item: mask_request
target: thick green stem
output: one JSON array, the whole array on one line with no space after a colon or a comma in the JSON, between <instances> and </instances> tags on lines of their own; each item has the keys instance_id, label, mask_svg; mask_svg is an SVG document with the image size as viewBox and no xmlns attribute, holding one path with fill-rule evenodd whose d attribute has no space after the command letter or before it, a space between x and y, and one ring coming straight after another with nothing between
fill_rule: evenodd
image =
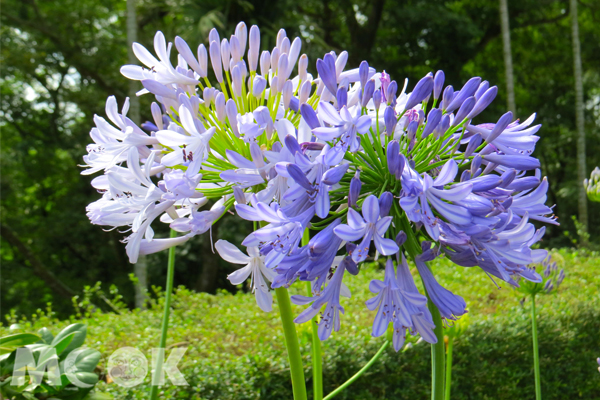
<instances>
[{"instance_id":1,"label":"thick green stem","mask_svg":"<svg viewBox=\"0 0 600 400\"><path fill-rule=\"evenodd\" d=\"M164 307L161 334L159 348L164 350L166 346L167 335L170 313L171 296L173 289L175 258L175 247L170 247L168 254L168 265ZM150 400L156 400L158 393L158 384L162 373L164 354L163 356L159 356L155 367L155 371L152 377L152 383L150 395ZM171 229L170 235L171 239L177 236L177 232Z\"/></svg>"},{"instance_id":2,"label":"thick green stem","mask_svg":"<svg viewBox=\"0 0 600 400\"><path fill-rule=\"evenodd\" d=\"M373 365L382 354L389 344L390 342L386 340L377 353L373 356L369 362L354 375L344 383L326 396L323 400L330 400L342 391L356 380Z\"/></svg>"},{"instance_id":3,"label":"thick green stem","mask_svg":"<svg viewBox=\"0 0 600 400\"><path fill-rule=\"evenodd\" d=\"M437 308L429 298L428 307L431 313L435 327L434 332L437 339L437 343L431 345L432 373L432 385L431 400L444 400L444 384L445 362L445 351L443 329L441 316Z\"/></svg>"},{"instance_id":4,"label":"thick green stem","mask_svg":"<svg viewBox=\"0 0 600 400\"><path fill-rule=\"evenodd\" d=\"M453 361L453 344L454 338L449 336L449 338L446 355L447 355L446 362L445 395L445 400L450 400L451 388L452 363Z\"/></svg>"},{"instance_id":5,"label":"thick green stem","mask_svg":"<svg viewBox=\"0 0 600 400\"><path fill-rule=\"evenodd\" d=\"M313 400L323 400L323 386L322 363L321 341L318 336L318 329L317 318L316 316L311 320L312 338L312 345L313 387ZM312 287L311 282L307 282L307 288L308 296L312 296Z\"/></svg>"},{"instance_id":6,"label":"thick green stem","mask_svg":"<svg viewBox=\"0 0 600 400\"><path fill-rule=\"evenodd\" d=\"M306 400L307 396L302 361L297 334L294 322L290 299L287 289L283 287L275 289L280 316L284 331L285 343L290 363L290 367L294 400Z\"/></svg>"},{"instance_id":7,"label":"thick green stem","mask_svg":"<svg viewBox=\"0 0 600 400\"><path fill-rule=\"evenodd\" d=\"M535 299L535 293L531 297L532 302L531 303L532 332L533 344L534 367L535 385L536 400L542 400L541 389L541 380L540 371L539 354L538 337L536 316Z\"/></svg>"}]
</instances>

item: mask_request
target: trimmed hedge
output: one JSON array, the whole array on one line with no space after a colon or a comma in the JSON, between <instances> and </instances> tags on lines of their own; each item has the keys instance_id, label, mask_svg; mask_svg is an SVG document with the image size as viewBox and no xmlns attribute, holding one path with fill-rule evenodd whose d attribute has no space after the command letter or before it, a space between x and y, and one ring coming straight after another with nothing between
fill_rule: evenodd
<instances>
[{"instance_id":1,"label":"trimmed hedge","mask_svg":"<svg viewBox=\"0 0 600 400\"><path fill-rule=\"evenodd\" d=\"M291 399L292 395L281 329L276 311L267 315L259 310L252 295L220 293L216 296L194 293L180 287L174 297L168 345L187 346L188 350L179 366L190 386L182 387L164 386L160 399ZM455 341L452 387L452 399L535 399L529 305L512 289L498 290L481 271L452 266L442 260L432 266L443 285L465 297L470 308L471 322L465 333ZM553 257L568 273L557 294L539 297L538 321L543 399L600 399L600 377L596 360L600 353L600 259L597 254L584 255L567 251L556 251ZM374 315L364 307L364 301L373 295L365 289L370 279L381 277L380 264L368 265L357 277L350 277L347 283L353 294L352 300L343 299L347 314L342 317L342 330L323 344L325 394L336 388L364 365L382 344L382 338L371 338L370 327ZM374 366L336 399L425 399L430 397L430 346L412 339L407 349L399 354L389 348ZM105 367L108 356L120 346L135 346L148 355L158 341L163 298L157 297L149 310L122 310L120 315L112 313L100 314L84 308L79 319L88 324L88 345L102 352L104 358L99 364ZM99 382L97 390L110 393L117 399L146 399L148 387L141 385L130 390L109 383ZM42 326L65 327L69 322L55 320L49 310L19 322L25 330L33 331ZM310 377L310 327L305 324L298 326L310 399L312 388ZM297 306L293 312L298 313L303 309ZM13 316L8 322L16 322Z\"/></svg>"}]
</instances>

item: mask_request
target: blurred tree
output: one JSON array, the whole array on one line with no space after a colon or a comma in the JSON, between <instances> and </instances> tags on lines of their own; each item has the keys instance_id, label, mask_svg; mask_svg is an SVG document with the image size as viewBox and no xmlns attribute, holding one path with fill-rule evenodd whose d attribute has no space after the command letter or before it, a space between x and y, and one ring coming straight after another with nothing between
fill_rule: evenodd
<instances>
[{"instance_id":1,"label":"blurred tree","mask_svg":"<svg viewBox=\"0 0 600 400\"><path fill-rule=\"evenodd\" d=\"M577 173L578 181L582 183L587 178L586 163L586 142L585 138L583 92L583 83L581 59L581 47L579 37L579 26L578 19L577 0L570 0L571 24L572 30L573 57L575 89L575 113L577 137ZM585 238L588 230L588 226L587 195L584 187L580 185L578 192L579 223L581 223L584 233L581 237ZM584 245L587 245L584 238Z\"/></svg>"},{"instance_id":2,"label":"blurred tree","mask_svg":"<svg viewBox=\"0 0 600 400\"><path fill-rule=\"evenodd\" d=\"M510 32L507 0L500 0L500 12L503 48L503 52L505 71L507 102L507 106L508 110L513 112L513 115L517 116L516 110L514 90L513 67L511 46L510 37Z\"/></svg>"}]
</instances>

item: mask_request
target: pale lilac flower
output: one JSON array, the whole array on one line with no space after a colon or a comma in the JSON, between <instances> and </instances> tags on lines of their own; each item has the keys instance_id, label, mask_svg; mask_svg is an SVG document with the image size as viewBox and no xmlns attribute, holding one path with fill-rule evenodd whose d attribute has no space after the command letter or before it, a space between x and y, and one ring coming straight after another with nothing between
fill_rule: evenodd
<instances>
[{"instance_id":1,"label":"pale lilac flower","mask_svg":"<svg viewBox=\"0 0 600 400\"><path fill-rule=\"evenodd\" d=\"M228 275L228 280L234 285L240 285L250 277L250 287L255 296L257 303L262 310L266 312L272 311L272 294L269 287L269 283L273 281L275 274L273 270L266 268L264 261L264 256L261 255L258 247L247 247L248 255L244 254L234 245L224 240L218 240L215 244L215 248L219 254L224 260L234 264L240 264L245 266Z\"/></svg>"}]
</instances>

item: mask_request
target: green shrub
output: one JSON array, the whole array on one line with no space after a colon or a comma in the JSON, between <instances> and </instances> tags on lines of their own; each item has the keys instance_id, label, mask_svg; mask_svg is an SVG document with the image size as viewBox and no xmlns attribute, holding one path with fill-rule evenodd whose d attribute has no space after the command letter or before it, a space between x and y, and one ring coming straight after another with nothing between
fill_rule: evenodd
<instances>
[{"instance_id":1,"label":"green shrub","mask_svg":"<svg viewBox=\"0 0 600 400\"><path fill-rule=\"evenodd\" d=\"M234 295L223 292L213 295L194 293L180 286L175 293L167 346L183 346L189 348L178 366L190 386L177 387L166 384L160 399L291 399L291 387L278 312L264 313L255 305L254 296L242 293ZM528 302L521 303L522 295L507 287L499 290L481 270L457 267L442 260L433 263L432 268L443 284L453 291L464 296L469 306L471 322L466 331L455 341L452 392L452 399L498 399L517 400L534 398L533 365ZM538 315L543 399L600 399L600 377L595 359L600 355L600 261L599 255L562 250L553 252L554 259L568 274L556 294L540 297ZM341 331L323 344L325 394L337 387L364 365L382 344L382 338L371 338L371 325L374 315L365 308L364 302L373 295L366 289L368 280L381 277L380 263L372 263L346 282L352 292L352 299L346 299ZM430 381L430 346L411 338L407 350L397 353L388 349L373 367L336 399L424 399L429 397ZM108 355L121 346L135 346L150 358L150 349L156 346L159 340L163 298L159 296L152 301L148 310L120 310L121 314L99 312L85 306L80 315L88 326L88 343L104 355L99 364L105 368ZM116 399L141 399L147 397L148 387L144 385L129 389L101 381L97 386L98 391L111 393ZM8 323L19 322L28 332L43 326L65 327L69 321L57 321L49 309L21 322L10 316ZM310 326L306 324L297 327L301 342L308 388L312 390L310 379ZM295 307L294 312L299 313L303 308Z\"/></svg>"}]
</instances>

